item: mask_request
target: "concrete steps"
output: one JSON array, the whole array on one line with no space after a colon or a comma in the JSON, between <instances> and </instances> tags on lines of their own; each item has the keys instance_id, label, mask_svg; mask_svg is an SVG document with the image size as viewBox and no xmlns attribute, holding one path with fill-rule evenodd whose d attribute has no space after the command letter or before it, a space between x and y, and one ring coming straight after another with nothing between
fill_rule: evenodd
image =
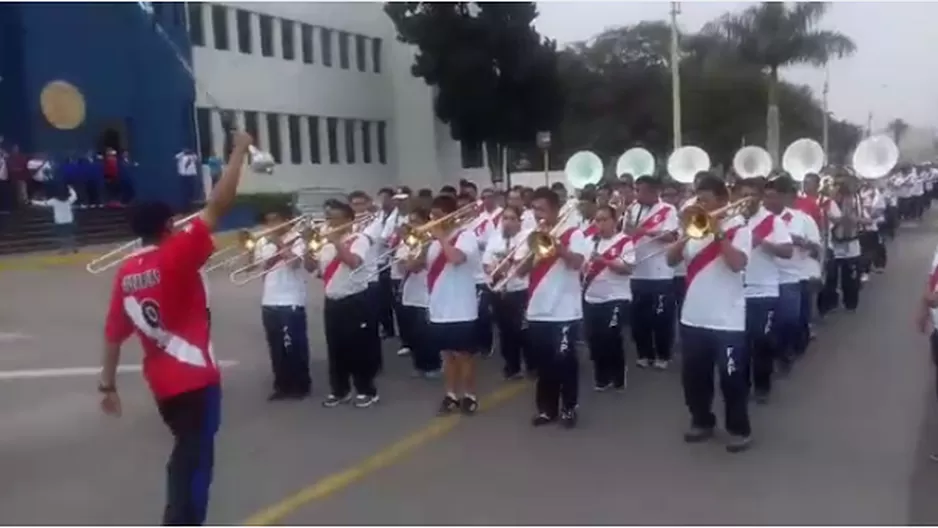
<instances>
[{"instance_id":1,"label":"concrete steps","mask_svg":"<svg viewBox=\"0 0 938 528\"><path fill-rule=\"evenodd\" d=\"M51 209L40 207L26 207L13 212L0 215L0 255L55 250L58 246ZM128 224L127 209L101 207L97 208L75 208L76 238L79 246L106 244L131 239L132 235Z\"/></svg>"}]
</instances>

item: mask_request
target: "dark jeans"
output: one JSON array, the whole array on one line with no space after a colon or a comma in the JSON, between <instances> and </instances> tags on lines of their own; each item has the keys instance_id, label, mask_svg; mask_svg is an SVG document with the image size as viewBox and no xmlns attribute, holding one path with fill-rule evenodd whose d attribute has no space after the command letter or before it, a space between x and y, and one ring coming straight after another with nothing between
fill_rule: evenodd
<instances>
[{"instance_id":1,"label":"dark jeans","mask_svg":"<svg viewBox=\"0 0 938 528\"><path fill-rule=\"evenodd\" d=\"M397 312L401 339L411 351L411 357L414 369L419 372L430 372L439 370L441 366L441 360L440 351L434 348L433 341L430 336L427 315L427 309L423 307L400 305Z\"/></svg>"},{"instance_id":2,"label":"dark jeans","mask_svg":"<svg viewBox=\"0 0 938 528\"><path fill-rule=\"evenodd\" d=\"M75 227L75 223L68 223L64 224L54 224L54 232L59 244L60 251L70 251L76 249Z\"/></svg>"},{"instance_id":3,"label":"dark jeans","mask_svg":"<svg viewBox=\"0 0 938 528\"><path fill-rule=\"evenodd\" d=\"M746 348L750 351L749 355L751 359L751 380L753 390L757 393L766 394L771 391L773 370L776 357L776 337L778 333L774 327L775 311L778 301L778 297L746 297Z\"/></svg>"},{"instance_id":4,"label":"dark jeans","mask_svg":"<svg viewBox=\"0 0 938 528\"><path fill-rule=\"evenodd\" d=\"M936 381L935 383L936 395L938 395L938 330L933 330L933 331L929 338L932 361L935 368L935 377Z\"/></svg>"},{"instance_id":5,"label":"dark jeans","mask_svg":"<svg viewBox=\"0 0 938 528\"><path fill-rule=\"evenodd\" d=\"M687 284L685 275L679 275L681 276L676 276L672 279L675 310L675 318L679 318L683 307L683 304L686 293Z\"/></svg>"},{"instance_id":6,"label":"dark jeans","mask_svg":"<svg viewBox=\"0 0 938 528\"><path fill-rule=\"evenodd\" d=\"M611 384L620 388L625 386L626 378L626 359L623 338L623 329L629 320L629 314L630 302L625 300L614 300L602 303L584 303L584 320L587 339L590 351L590 357L594 365L594 382L597 387L604 387Z\"/></svg>"},{"instance_id":7,"label":"dark jeans","mask_svg":"<svg viewBox=\"0 0 938 528\"><path fill-rule=\"evenodd\" d=\"M324 322L328 361L331 394L341 399L349 394L353 385L358 394L372 396L378 394L374 381L379 369L380 351L381 344L373 316L374 311L369 307L370 297L366 291L338 299L325 299L324 312Z\"/></svg>"},{"instance_id":8,"label":"dark jeans","mask_svg":"<svg viewBox=\"0 0 938 528\"><path fill-rule=\"evenodd\" d=\"M487 354L492 350L494 341L493 328L492 298L493 294L486 284L476 284L478 308L478 316L476 320L478 347L480 351Z\"/></svg>"},{"instance_id":9,"label":"dark jeans","mask_svg":"<svg viewBox=\"0 0 938 528\"><path fill-rule=\"evenodd\" d=\"M537 359L536 401L538 412L553 418L558 416L560 411L574 411L578 405L579 381L579 364L577 355L576 344L579 339L579 321L564 322L530 321L528 328L529 342Z\"/></svg>"},{"instance_id":10,"label":"dark jeans","mask_svg":"<svg viewBox=\"0 0 938 528\"><path fill-rule=\"evenodd\" d=\"M491 295L492 306L495 323L499 331L499 348L505 363L503 370L504 376L512 376L522 371L522 358L528 371L534 371L535 362L531 352L531 347L527 345L525 338L525 314L527 302L527 289L513 292L505 292Z\"/></svg>"},{"instance_id":11,"label":"dark jeans","mask_svg":"<svg viewBox=\"0 0 938 528\"><path fill-rule=\"evenodd\" d=\"M714 369L719 369L720 387L724 401L724 421L727 432L736 436L749 436L751 432L748 410L749 372L749 359L745 344L745 332L723 331L682 325L682 381L685 403L690 412L693 427L712 430L716 425L716 417L712 411L715 378Z\"/></svg>"},{"instance_id":12,"label":"dark jeans","mask_svg":"<svg viewBox=\"0 0 938 528\"><path fill-rule=\"evenodd\" d=\"M311 383L309 363L309 347L307 333L307 322L305 308L301 306L262 306L262 320L269 352L274 379L274 391L286 394L305 395L311 391Z\"/></svg>"},{"instance_id":13,"label":"dark jeans","mask_svg":"<svg viewBox=\"0 0 938 528\"><path fill-rule=\"evenodd\" d=\"M402 284L402 279L391 279L391 285L393 300L393 305L394 323L397 326L401 347L412 348L408 336L405 335L404 320L406 316L402 315L403 308L402 303L402 292L401 288Z\"/></svg>"},{"instance_id":14,"label":"dark jeans","mask_svg":"<svg viewBox=\"0 0 938 528\"><path fill-rule=\"evenodd\" d=\"M673 298L673 282L671 278L660 280L652 280L636 279L631 281L633 300L631 308L631 330L638 357L647 360L670 360L674 336L675 304Z\"/></svg>"},{"instance_id":15,"label":"dark jeans","mask_svg":"<svg viewBox=\"0 0 938 528\"><path fill-rule=\"evenodd\" d=\"M860 269L861 273L869 273L875 268L884 268L886 264L886 247L878 231L867 231L859 233L859 240L861 247L861 252Z\"/></svg>"},{"instance_id":16,"label":"dark jeans","mask_svg":"<svg viewBox=\"0 0 938 528\"><path fill-rule=\"evenodd\" d=\"M220 425L221 405L221 389L217 384L158 401L157 405L162 418L174 437L174 446L167 465L167 498L162 525L202 525L205 521L209 497L209 489L212 481L214 460L214 439Z\"/></svg>"},{"instance_id":17,"label":"dark jeans","mask_svg":"<svg viewBox=\"0 0 938 528\"><path fill-rule=\"evenodd\" d=\"M6 180L0 180L0 211L12 211L16 202L15 191L13 183L8 179Z\"/></svg>"},{"instance_id":18,"label":"dark jeans","mask_svg":"<svg viewBox=\"0 0 938 528\"><path fill-rule=\"evenodd\" d=\"M384 337L396 337L393 312L395 301L394 289L392 280L390 276L390 269L385 269L379 274L376 288L375 299L376 304L375 306L379 327Z\"/></svg>"},{"instance_id":19,"label":"dark jeans","mask_svg":"<svg viewBox=\"0 0 938 528\"><path fill-rule=\"evenodd\" d=\"M826 274L825 281L819 302L819 310L820 314L826 314L839 305L840 299L838 292L838 285L842 294L844 308L854 310L858 307L860 285L859 258L829 258L826 264Z\"/></svg>"},{"instance_id":20,"label":"dark jeans","mask_svg":"<svg viewBox=\"0 0 938 528\"><path fill-rule=\"evenodd\" d=\"M811 323L814 310L813 301L820 284L818 281L806 280L800 282L801 294L801 308L799 312L799 320L797 336L794 342L794 354L797 356L803 355L807 349L811 339Z\"/></svg>"},{"instance_id":21,"label":"dark jeans","mask_svg":"<svg viewBox=\"0 0 938 528\"><path fill-rule=\"evenodd\" d=\"M775 309L774 321L775 331L775 342L777 349L777 359L784 363L790 363L794 356L800 328L802 303L802 290L800 282L779 285L779 295Z\"/></svg>"}]
</instances>

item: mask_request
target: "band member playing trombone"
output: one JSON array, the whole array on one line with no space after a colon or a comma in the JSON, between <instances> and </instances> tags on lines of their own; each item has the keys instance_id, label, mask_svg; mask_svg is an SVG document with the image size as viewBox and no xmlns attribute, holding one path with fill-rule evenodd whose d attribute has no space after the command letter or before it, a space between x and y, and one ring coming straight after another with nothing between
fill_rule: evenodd
<instances>
[{"instance_id":1,"label":"band member playing trombone","mask_svg":"<svg viewBox=\"0 0 938 528\"><path fill-rule=\"evenodd\" d=\"M622 330L629 320L629 309L632 296L629 279L635 260L632 239L617 231L617 217L615 209L608 205L597 208L594 221L596 232L589 240L592 244L593 250L585 269L583 281L584 299L584 321L590 353L594 366L594 389L601 392L609 389L624 390L626 386L626 361Z\"/></svg>"},{"instance_id":2,"label":"band member playing trombone","mask_svg":"<svg viewBox=\"0 0 938 528\"><path fill-rule=\"evenodd\" d=\"M687 290L681 316L682 380L685 401L691 415L691 426L684 436L686 442L696 443L710 439L716 426L716 418L712 411L714 388L714 367L718 369L725 406L724 425L731 438L726 447L731 453L748 449L751 439L751 429L748 412L749 374L749 360L745 344L745 292L743 274L748 263L752 243L750 230L741 216L727 210L728 192L724 182L716 176L708 174L699 180L696 190L696 204L684 212L684 223L687 236L667 250L667 261L672 267L682 261L687 261Z\"/></svg>"},{"instance_id":3,"label":"band member playing trombone","mask_svg":"<svg viewBox=\"0 0 938 528\"><path fill-rule=\"evenodd\" d=\"M394 266L401 275L399 317L400 338L409 348L415 376L430 379L439 378L441 365L440 353L428 335L427 311L429 299L427 280L426 253L427 245L423 244L416 249L402 243L398 246L394 259ZM409 213L409 226L416 228L429 222L429 210L417 206Z\"/></svg>"},{"instance_id":4,"label":"band member playing trombone","mask_svg":"<svg viewBox=\"0 0 938 528\"><path fill-rule=\"evenodd\" d=\"M462 194L457 197L457 208L461 209L472 210L474 215L467 227L473 234L479 246L478 251L479 258L475 263L476 268L475 272L476 290L478 305L478 317L476 321L477 338L476 343L480 353L487 357L491 356L494 350L494 342L491 293L488 288L487 277L483 269L481 258L490 233L494 231L493 224L479 202L475 200L473 194ZM490 192L488 200L494 202L494 197ZM474 189L474 184L467 181L467 185Z\"/></svg>"},{"instance_id":5,"label":"band member playing trombone","mask_svg":"<svg viewBox=\"0 0 938 528\"><path fill-rule=\"evenodd\" d=\"M439 414L447 414L459 410L466 414L474 414L478 408L476 392L476 364L474 355L479 351L477 335L478 306L475 275L481 259L478 240L470 229L463 228L467 221L447 215L457 214L457 201L453 197L441 195L434 198L431 216L434 220L426 226L433 239L427 249L428 320L435 350L440 350L443 355L445 395L439 409Z\"/></svg>"},{"instance_id":6,"label":"band member playing trombone","mask_svg":"<svg viewBox=\"0 0 938 528\"><path fill-rule=\"evenodd\" d=\"M532 233L533 244L528 243L519 250L519 275L527 277L529 297L526 315L528 322L528 340L535 358L538 377L536 389L537 414L532 423L536 426L547 424L560 419L564 427L576 426L579 389L579 364L576 350L582 317L582 296L580 272L590 249L578 226L566 218L560 215L561 200L554 191L543 187L535 191L532 197L532 207L539 225L537 234Z\"/></svg>"},{"instance_id":7,"label":"band member playing trombone","mask_svg":"<svg viewBox=\"0 0 938 528\"><path fill-rule=\"evenodd\" d=\"M352 276L353 271L367 265L367 259L371 254L372 241L367 235L352 232L356 214L348 204L337 204L329 210L324 236L326 242L315 256L322 279L325 299L323 313L331 392L323 402L324 407L333 407L353 401L351 388L355 388L354 406L361 408L367 408L381 401L374 381L379 369L380 343L368 285Z\"/></svg>"},{"instance_id":8,"label":"band member playing trombone","mask_svg":"<svg viewBox=\"0 0 938 528\"><path fill-rule=\"evenodd\" d=\"M536 222L534 218L533 213L527 206L523 194L523 188L516 187L507 192L506 205L514 206L514 207L521 211L521 229L524 231L532 231L536 226Z\"/></svg>"},{"instance_id":9,"label":"band member playing trombone","mask_svg":"<svg viewBox=\"0 0 938 528\"><path fill-rule=\"evenodd\" d=\"M382 237L385 243L387 254L393 258L383 260L393 262L401 241L400 232L402 227L408 223L410 209L414 203L410 199L411 191L409 187L404 186L396 189L393 196L394 210L393 217L387 220L383 228ZM404 317L401 313L401 284L404 277L403 268L396 263L392 264L385 262L382 266L382 273L386 273L383 268L388 268L387 273L391 283L391 289L393 300L393 313L399 332L400 346L396 355L401 356L410 354L411 344L405 337L402 329Z\"/></svg>"},{"instance_id":10,"label":"band member playing trombone","mask_svg":"<svg viewBox=\"0 0 938 528\"><path fill-rule=\"evenodd\" d=\"M306 244L298 232L287 227L290 214L283 211L275 211L265 214L265 225L274 230L258 241L254 248L253 263L258 267L263 267L265 272L261 305L262 322L269 351L274 380L272 393L268 400L301 399L309 395L311 384L309 366L309 348L307 335L306 294L308 270L303 267L308 264L311 272L314 268L312 262L304 258L307 253Z\"/></svg>"},{"instance_id":11,"label":"band member playing trombone","mask_svg":"<svg viewBox=\"0 0 938 528\"><path fill-rule=\"evenodd\" d=\"M739 199L748 199L750 205L745 211L752 238L752 248L745 272L746 332L746 344L751 360L751 378L753 393L757 403L767 403L772 386L772 374L775 368L777 336L779 332L775 327L775 313L779 298L780 260L791 259L793 252L792 240L784 221L762 205L764 178L757 177L739 180L734 189Z\"/></svg>"},{"instance_id":12,"label":"band member playing trombone","mask_svg":"<svg viewBox=\"0 0 938 528\"><path fill-rule=\"evenodd\" d=\"M659 200L659 181L651 176L642 176L636 180L636 201L626 210L625 233L634 239L636 246L636 263L632 276L631 285L634 298L631 311L632 334L639 358L636 363L641 368L652 366L659 369L666 369L670 363L674 332L674 304L672 296L674 270L667 264L664 249L677 239L678 219L676 211L672 206Z\"/></svg>"},{"instance_id":13,"label":"band member playing trombone","mask_svg":"<svg viewBox=\"0 0 938 528\"><path fill-rule=\"evenodd\" d=\"M115 381L123 343L135 332L139 338L144 352L143 374L154 396L162 418L174 437L174 446L167 465L167 494L163 525L201 525L205 521L213 469L214 438L219 428L221 409L220 373L212 350L205 291L199 271L214 251L211 233L233 204L252 138L247 133L235 133L233 140L234 146L223 175L212 190L204 209L182 229L174 232L170 206L159 203L138 204L132 212L131 227L144 247L122 262L116 274L105 325L101 376L97 390L102 394L101 409L108 414L120 417L122 409Z\"/></svg>"},{"instance_id":14,"label":"band member playing trombone","mask_svg":"<svg viewBox=\"0 0 938 528\"><path fill-rule=\"evenodd\" d=\"M515 265L518 248L525 243L529 232L521 228L521 211L515 206L507 205L502 212L500 228L491 235L482 258L484 268L492 286L505 279L505 286L492 294L493 310L495 323L499 331L499 348L504 360L503 374L506 379L517 379L522 377L522 360L529 374L534 372L534 361L531 354L530 347L526 346L524 329L528 282L526 278L517 276L506 279L505 274Z\"/></svg>"},{"instance_id":15,"label":"band member playing trombone","mask_svg":"<svg viewBox=\"0 0 938 528\"><path fill-rule=\"evenodd\" d=\"M383 238L384 225L382 215L374 212L371 197L363 191L357 190L349 194L348 201L355 213L356 231L369 239L370 245L369 253L365 258L365 266L361 273L368 277L367 284L371 301L368 306L379 332L384 332L386 336L394 336L393 330L393 318L382 309L387 300L382 301L382 291L379 283L380 275L377 271L379 266L378 259L383 252L384 243ZM379 372L382 364L382 360L379 354Z\"/></svg>"}]
</instances>

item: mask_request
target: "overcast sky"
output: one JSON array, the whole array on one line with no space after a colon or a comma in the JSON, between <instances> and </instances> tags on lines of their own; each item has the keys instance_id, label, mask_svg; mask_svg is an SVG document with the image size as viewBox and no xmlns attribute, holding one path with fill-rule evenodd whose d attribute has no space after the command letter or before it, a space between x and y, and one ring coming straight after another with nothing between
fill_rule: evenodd
<instances>
[{"instance_id":1,"label":"overcast sky","mask_svg":"<svg viewBox=\"0 0 938 528\"><path fill-rule=\"evenodd\" d=\"M938 3L900 2L866 2L862 3L835 3L821 24L822 28L841 31L853 39L859 48L853 57L832 62L830 68L829 108L837 116L865 126L869 112L873 112L874 128L881 128L894 117L901 117L913 125L931 128L938 126ZM661 20L669 18L670 2L543 2L538 2L540 15L536 24L539 31L563 44L588 38L608 27L634 24L642 20ZM683 31L697 31L707 22L729 11L740 11L749 4L741 2L718 2L691 1L682 3L679 25ZM783 76L790 81L810 86L820 96L824 80L824 69L797 67L784 72Z\"/></svg>"}]
</instances>

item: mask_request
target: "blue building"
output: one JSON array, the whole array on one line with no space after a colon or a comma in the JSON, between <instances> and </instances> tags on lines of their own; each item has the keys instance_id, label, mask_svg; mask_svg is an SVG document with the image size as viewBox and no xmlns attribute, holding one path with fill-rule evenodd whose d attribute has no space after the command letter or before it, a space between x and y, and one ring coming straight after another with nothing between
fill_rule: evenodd
<instances>
[{"instance_id":1,"label":"blue building","mask_svg":"<svg viewBox=\"0 0 938 528\"><path fill-rule=\"evenodd\" d=\"M154 19L163 27L187 62L191 60L191 47L186 29L186 9L183 3L153 3L153 18L146 16L137 3L38 3L0 3L0 133L8 144L18 144L27 152L44 152L59 155L109 147L128 150L139 165L133 178L138 197L179 203L180 190L173 157L182 147L195 147L194 110L195 90L193 81L181 64L173 48L154 28ZM40 108L40 93L52 81L64 81L76 87L84 98L86 118L75 129L63 130L51 126Z\"/></svg>"}]
</instances>

